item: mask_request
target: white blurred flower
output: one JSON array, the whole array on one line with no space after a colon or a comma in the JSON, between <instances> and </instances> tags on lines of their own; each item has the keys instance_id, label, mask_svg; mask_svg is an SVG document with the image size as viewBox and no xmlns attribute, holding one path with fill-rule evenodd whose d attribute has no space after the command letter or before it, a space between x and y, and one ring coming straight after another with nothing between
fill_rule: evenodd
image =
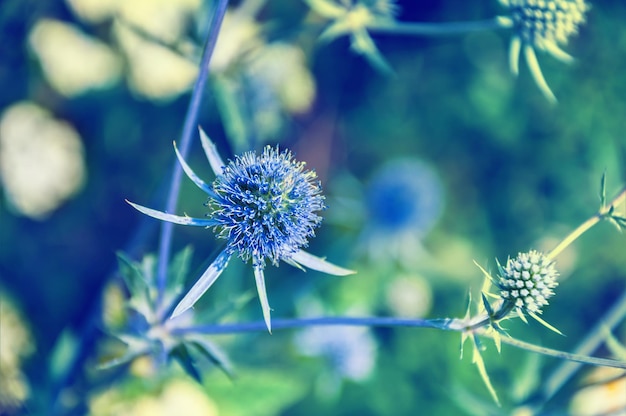
<instances>
[{"instance_id":1,"label":"white blurred flower","mask_svg":"<svg viewBox=\"0 0 626 416\"><path fill-rule=\"evenodd\" d=\"M75 96L93 89L107 88L117 82L121 74L122 65L119 57L105 44L85 34L74 25L51 19L41 19L34 26L29 36L29 44L39 61L45 77L56 90L66 96Z\"/></svg>"},{"instance_id":2,"label":"white blurred flower","mask_svg":"<svg viewBox=\"0 0 626 416\"><path fill-rule=\"evenodd\" d=\"M323 393L327 395L335 395L341 387L341 381L345 379L357 382L365 381L375 368L376 360L376 342L369 328L349 326L308 327L297 334L295 338L296 346L304 356L322 357L327 363L327 371L321 376Z\"/></svg>"},{"instance_id":3,"label":"white blurred flower","mask_svg":"<svg viewBox=\"0 0 626 416\"><path fill-rule=\"evenodd\" d=\"M432 305L432 291L430 286L426 280L418 275L401 275L392 280L386 290L386 300L387 306L395 316L418 318L424 317L429 312Z\"/></svg>"},{"instance_id":4,"label":"white blurred flower","mask_svg":"<svg viewBox=\"0 0 626 416\"><path fill-rule=\"evenodd\" d=\"M0 118L0 179L9 202L15 210L26 216L36 219L43 219L81 188L85 177L84 150L80 136L70 124L53 119L46 110L32 103L22 102L9 107Z\"/></svg>"}]
</instances>

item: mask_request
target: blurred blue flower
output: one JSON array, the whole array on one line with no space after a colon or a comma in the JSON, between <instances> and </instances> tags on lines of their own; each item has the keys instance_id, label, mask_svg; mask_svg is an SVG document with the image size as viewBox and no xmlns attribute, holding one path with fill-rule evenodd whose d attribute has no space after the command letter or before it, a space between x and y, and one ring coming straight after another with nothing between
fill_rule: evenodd
<instances>
[{"instance_id":1,"label":"blurred blue flower","mask_svg":"<svg viewBox=\"0 0 626 416\"><path fill-rule=\"evenodd\" d=\"M375 173L366 189L365 200L367 216L367 223L364 233L365 243L370 247L369 254L378 255L375 253L396 254L406 252L410 255L415 255L414 248L419 247L419 242L432 228L440 217L443 207L443 190L439 176L433 169L419 159L402 158L391 161Z\"/></svg>"},{"instance_id":2,"label":"blurred blue flower","mask_svg":"<svg viewBox=\"0 0 626 416\"><path fill-rule=\"evenodd\" d=\"M366 380L375 368L376 360L376 343L370 329L365 327L343 326L331 326L329 327L310 327L298 333L295 338L296 346L303 355L323 358L327 363L330 370L326 377L322 377L323 383L319 386L324 394L329 395L337 393L343 379L358 382Z\"/></svg>"},{"instance_id":3,"label":"blurred blue flower","mask_svg":"<svg viewBox=\"0 0 626 416\"><path fill-rule=\"evenodd\" d=\"M244 261L252 261L256 283L266 325L271 332L270 310L265 287L264 270L266 259L276 267L280 260L299 268L303 266L333 275L347 275L355 272L331 264L302 250L308 243L308 238L314 236L314 229L321 223L321 218L315 213L325 208L320 186L313 171L304 171L304 162L296 162L289 151L280 151L267 146L261 155L248 152L225 165L208 137L200 130L201 141L207 157L216 178L210 186L204 182L191 170L175 147L176 154L183 169L189 178L210 197L206 205L210 210L205 219L178 216L158 211L129 202L135 208L145 214L162 220L184 225L201 226L214 229L218 237L227 241L226 247L219 255L175 308L172 317L176 317L191 307L215 281L226 267L231 257L236 254Z\"/></svg>"}]
</instances>

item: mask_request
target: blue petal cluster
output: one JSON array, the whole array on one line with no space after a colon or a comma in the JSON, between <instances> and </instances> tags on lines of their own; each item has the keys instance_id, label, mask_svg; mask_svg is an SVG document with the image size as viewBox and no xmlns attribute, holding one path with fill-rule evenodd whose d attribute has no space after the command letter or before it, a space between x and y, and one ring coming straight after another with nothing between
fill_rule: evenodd
<instances>
[{"instance_id":1,"label":"blue petal cluster","mask_svg":"<svg viewBox=\"0 0 626 416\"><path fill-rule=\"evenodd\" d=\"M316 179L316 172L304 170L305 163L295 161L290 152L267 146L260 155L250 152L237 157L227 165L213 183L214 196L210 198L207 204L210 209L210 217L218 223L215 227L218 237L228 240L228 249L230 253L236 253L245 261L252 260L254 265L264 265L266 259L276 266L281 259L290 257L307 244L308 238L314 236L314 229L321 223L321 217L315 213L325 208L320 184Z\"/></svg>"}]
</instances>

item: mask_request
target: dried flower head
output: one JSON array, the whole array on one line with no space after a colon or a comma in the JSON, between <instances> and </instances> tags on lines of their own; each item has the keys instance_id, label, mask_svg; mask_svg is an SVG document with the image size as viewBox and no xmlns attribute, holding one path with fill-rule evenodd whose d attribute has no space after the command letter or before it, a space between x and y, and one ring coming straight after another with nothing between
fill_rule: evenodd
<instances>
[{"instance_id":1,"label":"dried flower head","mask_svg":"<svg viewBox=\"0 0 626 416\"><path fill-rule=\"evenodd\" d=\"M569 37L577 33L579 26L585 22L585 14L590 9L584 0L501 0L502 4L509 8L510 16L500 18L502 23L507 26L512 27L515 33L510 45L510 64L513 74L518 74L518 64L520 52L523 50L529 68L537 84L547 98L552 101L556 101L542 74L534 51L536 49L548 52L554 57L566 63L572 62L573 58L561 49L561 45L566 45Z\"/></svg>"},{"instance_id":2,"label":"dried flower head","mask_svg":"<svg viewBox=\"0 0 626 416\"><path fill-rule=\"evenodd\" d=\"M520 253L513 259L508 259L506 265L500 268L500 276L498 282L501 296L505 303L512 302L515 308L534 314L542 313L542 307L548 304L548 299L554 295L553 289L558 285L557 279L559 274L555 267L555 262L536 250L532 250L526 253Z\"/></svg>"},{"instance_id":3,"label":"dried flower head","mask_svg":"<svg viewBox=\"0 0 626 416\"><path fill-rule=\"evenodd\" d=\"M246 153L225 165L210 139L200 130L202 145L216 178L211 185L207 184L192 171L175 147L176 154L183 169L189 178L209 196L208 206L210 211L205 219L194 218L161 212L129 202L134 208L145 214L162 220L179 224L213 228L217 233L218 237L227 241L226 248L222 251L175 308L172 317L178 316L194 305L225 269L231 257L236 254L244 261L252 261L256 283L266 325L271 330L269 305L265 288L264 268L266 259L276 266L280 260L299 268L306 267L333 275L347 275L355 272L336 266L303 250L322 219L315 213L324 208L321 188L313 171L304 171L304 163L296 162L289 151L280 152L278 148L266 147L261 155L250 152Z\"/></svg>"}]
</instances>

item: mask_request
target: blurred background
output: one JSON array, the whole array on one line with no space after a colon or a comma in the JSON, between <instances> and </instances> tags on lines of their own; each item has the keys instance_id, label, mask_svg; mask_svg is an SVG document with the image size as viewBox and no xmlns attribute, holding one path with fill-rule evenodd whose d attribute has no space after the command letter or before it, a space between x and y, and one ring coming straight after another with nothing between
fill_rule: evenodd
<instances>
[{"instance_id":1,"label":"blurred background","mask_svg":"<svg viewBox=\"0 0 626 416\"><path fill-rule=\"evenodd\" d=\"M233 381L210 368L202 386L174 367L161 377L139 362L128 375L95 384L98 353L108 341L100 316L120 296L116 251L138 260L157 249L160 223L129 208L124 199L162 209L175 159L172 144L180 135L213 5L209 0L3 0L0 4L0 397L0 414L44 414L53 400L60 414L179 414L187 405L201 414L246 415L293 415L512 414L526 398L542 390L541 381L561 363L505 346L500 356L490 344L484 360L504 407L495 407L468 354L459 361L459 334L425 329L311 329L216 337L233 362L238 377ZM625 184L626 78L625 3L595 0L578 35L564 49L577 59L568 66L538 51L542 71L560 103L553 107L538 90L524 64L517 79L508 71L509 30L487 31L438 38L371 34L394 74L382 74L362 56L351 52L348 35L325 43L316 39L329 22L301 1L232 1L211 64L211 74L198 120L225 158L272 143L289 149L320 176L329 209L308 250L359 272L343 279L284 266L266 270L268 293L275 317L358 315L413 317L461 317L466 311L468 291L481 288L482 274L472 261L494 270L497 263L531 248L547 251L598 209L601 175L607 172L607 196L612 197ZM556 258L562 281L543 317L567 335L563 338L534 323L510 322L512 336L570 352L626 290L626 237L602 222ZM440 22L485 20L507 13L498 2L399 1L397 17L401 21ZM601 369L584 368L547 404L548 411L584 414L612 390L618 401L626 387L600 384L595 395L583 389L593 378L612 378ZM196 307L200 318L222 299L254 291L252 270L236 260ZM194 245L189 285L216 255L217 245L212 233L198 228L175 227L174 250ZM177 212L202 217L204 194L184 178ZM213 179L197 139L187 160L201 178ZM262 319L255 297L230 317L233 322ZM624 322L613 331L619 341L626 342ZM604 347L594 354L610 356Z\"/></svg>"}]
</instances>

